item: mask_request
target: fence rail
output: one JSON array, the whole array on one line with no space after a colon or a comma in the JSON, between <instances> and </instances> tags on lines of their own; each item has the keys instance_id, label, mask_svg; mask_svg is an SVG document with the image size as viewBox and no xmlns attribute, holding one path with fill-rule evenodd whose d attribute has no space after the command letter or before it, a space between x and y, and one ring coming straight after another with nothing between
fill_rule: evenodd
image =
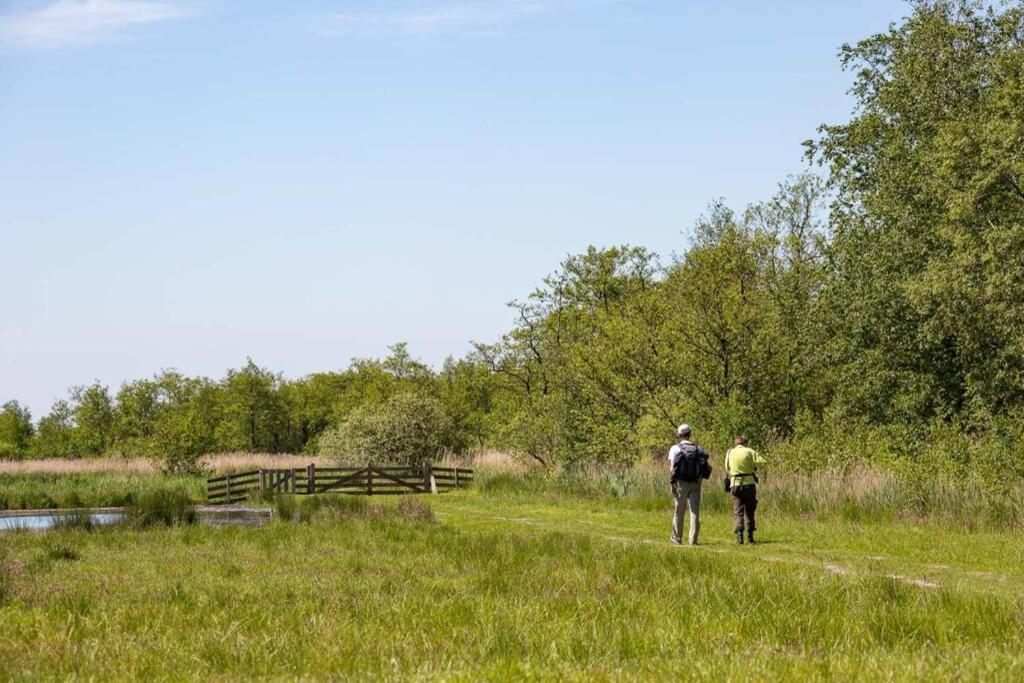
<instances>
[{"instance_id":1,"label":"fence rail","mask_svg":"<svg viewBox=\"0 0 1024 683\"><path fill-rule=\"evenodd\" d=\"M285 493L303 495L331 492L353 495L397 495L419 493L439 493L469 486L473 480L473 470L459 467L434 467L429 464L419 467L376 467L369 464L364 467L341 468L319 467L311 464L304 468L276 469L263 469L222 475L207 480L207 500L209 504L222 505L246 501L255 493Z\"/></svg>"}]
</instances>

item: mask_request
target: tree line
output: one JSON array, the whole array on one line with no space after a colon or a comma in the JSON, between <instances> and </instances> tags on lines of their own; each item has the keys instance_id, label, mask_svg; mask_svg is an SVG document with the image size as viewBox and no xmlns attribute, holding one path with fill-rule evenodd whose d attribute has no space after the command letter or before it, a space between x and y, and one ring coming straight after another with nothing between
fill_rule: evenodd
<instances>
[{"instance_id":1,"label":"tree line","mask_svg":"<svg viewBox=\"0 0 1024 683\"><path fill-rule=\"evenodd\" d=\"M500 340L475 344L473 352L436 370L413 359L401 343L383 360L356 360L348 369L290 380L250 362L217 381L170 372L124 384L115 394L99 384L76 388L36 424L18 403L7 403L0 414L0 454L10 457L148 454L178 463L212 450L305 451L324 449L363 453L410 422L421 425L405 439L452 451L489 447L512 449L545 464L626 463L661 452L679 421L695 422L716 439L742 431L784 450L830 438L864 442L881 433L887 449L912 451L910 444L955 432L952 449L983 442L997 451L1019 440L1024 412L1024 135L1024 9L1019 1L992 7L976 1L912 2L910 16L886 31L840 49L841 65L851 73L856 106L848 123L822 126L804 146L812 170L784 181L774 196L739 210L717 200L695 224L687 249L666 261L638 246L592 247L568 258L525 299L511 303L517 322Z\"/></svg>"}]
</instances>

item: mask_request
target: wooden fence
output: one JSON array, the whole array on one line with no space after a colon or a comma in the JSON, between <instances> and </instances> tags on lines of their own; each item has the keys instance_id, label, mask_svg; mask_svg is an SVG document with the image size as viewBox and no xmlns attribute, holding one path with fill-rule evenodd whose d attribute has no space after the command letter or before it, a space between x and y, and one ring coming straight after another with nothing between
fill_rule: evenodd
<instances>
[{"instance_id":1,"label":"wooden fence","mask_svg":"<svg viewBox=\"0 0 1024 683\"><path fill-rule=\"evenodd\" d=\"M434 467L428 464L421 467L376 467L371 465L361 468L323 468L311 464L304 468L280 469L262 469L230 474L207 479L207 502L215 506L247 501L253 493L285 493L303 495L332 492L354 495L393 495L419 493L443 492L468 486L473 481L473 469Z\"/></svg>"}]
</instances>

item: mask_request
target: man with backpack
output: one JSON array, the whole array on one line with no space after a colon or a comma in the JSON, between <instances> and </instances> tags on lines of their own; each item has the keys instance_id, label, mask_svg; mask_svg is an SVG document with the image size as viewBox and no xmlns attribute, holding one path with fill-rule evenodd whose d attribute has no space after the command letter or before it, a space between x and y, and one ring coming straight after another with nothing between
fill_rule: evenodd
<instances>
[{"instance_id":1,"label":"man with backpack","mask_svg":"<svg viewBox=\"0 0 1024 683\"><path fill-rule=\"evenodd\" d=\"M749 543L754 543L755 515L757 504L756 489L757 477L755 473L763 461L757 452L749 448L747 438L741 435L736 437L734 447L727 452L725 460L725 468L728 475L727 482L727 490L731 493L736 526L735 530L738 544L744 544L744 525Z\"/></svg>"},{"instance_id":2,"label":"man with backpack","mask_svg":"<svg viewBox=\"0 0 1024 683\"><path fill-rule=\"evenodd\" d=\"M692 432L690 425L684 424L678 427L677 434L680 441L671 447L668 456L670 464L670 486L675 505L671 541L676 544L682 544L683 516L685 509L689 508L689 545L697 545L700 524L699 515L702 480L710 477L711 472L708 453L699 446L691 442Z\"/></svg>"}]
</instances>

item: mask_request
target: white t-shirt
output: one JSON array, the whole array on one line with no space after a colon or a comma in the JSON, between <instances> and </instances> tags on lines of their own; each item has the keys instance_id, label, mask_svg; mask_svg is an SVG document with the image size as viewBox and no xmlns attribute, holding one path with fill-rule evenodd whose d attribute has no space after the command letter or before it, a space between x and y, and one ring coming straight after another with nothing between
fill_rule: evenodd
<instances>
[{"instance_id":1,"label":"white t-shirt","mask_svg":"<svg viewBox=\"0 0 1024 683\"><path fill-rule=\"evenodd\" d=\"M670 465L674 463L676 458L681 451L681 444L688 444L693 445L691 441L683 439L684 440L676 444L671 447L668 453L668 458Z\"/></svg>"}]
</instances>

